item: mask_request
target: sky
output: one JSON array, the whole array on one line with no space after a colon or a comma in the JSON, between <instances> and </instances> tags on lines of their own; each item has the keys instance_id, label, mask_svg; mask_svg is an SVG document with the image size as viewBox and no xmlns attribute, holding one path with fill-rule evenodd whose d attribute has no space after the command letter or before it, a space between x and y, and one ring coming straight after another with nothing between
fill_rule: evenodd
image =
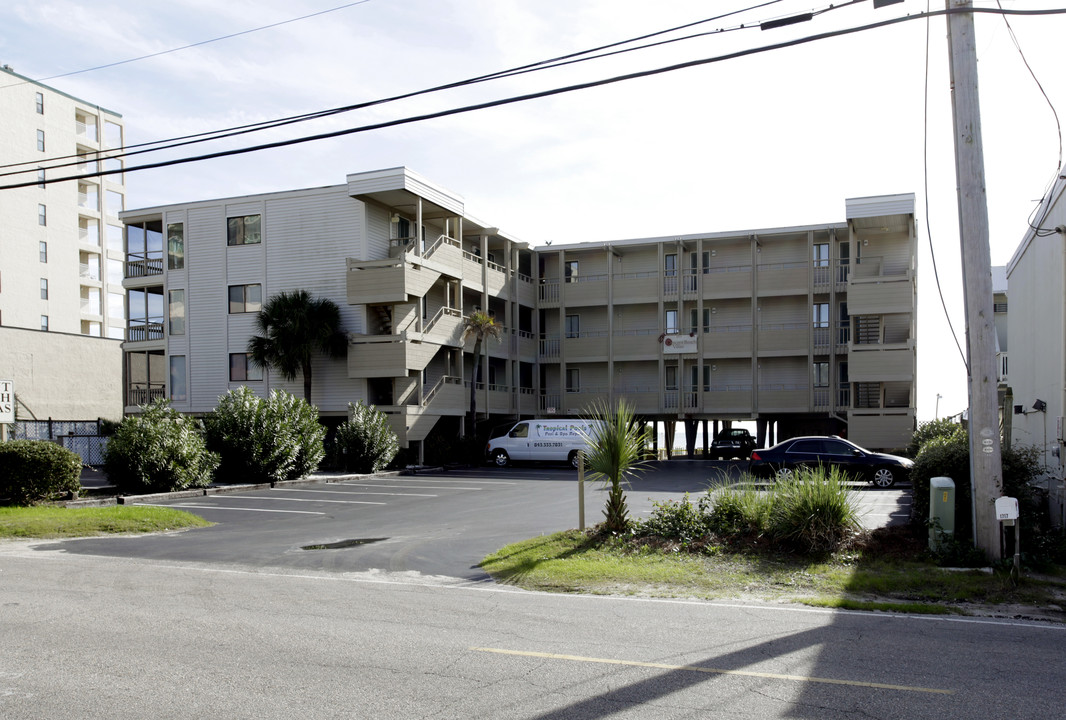
<instances>
[{"instance_id":1,"label":"sky","mask_svg":"<svg viewBox=\"0 0 1066 720\"><path fill-rule=\"evenodd\" d=\"M918 222L918 420L959 413L967 406L967 373L946 318L966 347L946 18L923 19L536 100L260 152L127 174L127 208L344 183L348 173L405 165L464 198L468 213L533 246L843 222L846 198L914 192ZM6 0L0 7L0 65L123 115L128 145L365 102L472 78L760 5L764 6L657 39L721 29L731 30L666 45L444 91L234 139L146 156L156 160L335 131L657 68L944 8L945 0L909 0L877 10L869 0L815 15L812 21L761 31L758 23L831 6L817 0L663 0L368 0L339 9L345 0L81 0ZM1059 47L1066 30L1066 15L1008 17L1022 52L1016 48L1001 16L977 14L975 20L992 265L1007 265L1028 227L1030 215L1061 164L1061 141L1053 108L1066 108L1066 83ZM1066 8L1066 0L999 0L1006 9ZM195 44L190 48L89 72L60 75ZM942 307L933 272L934 255L946 306ZM975 8L996 8L996 0L982 0Z\"/></svg>"}]
</instances>

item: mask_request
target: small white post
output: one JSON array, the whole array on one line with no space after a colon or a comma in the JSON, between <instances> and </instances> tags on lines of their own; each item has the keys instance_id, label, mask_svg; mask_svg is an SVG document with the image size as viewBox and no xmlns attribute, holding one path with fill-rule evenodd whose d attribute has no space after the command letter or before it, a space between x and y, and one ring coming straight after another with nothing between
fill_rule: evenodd
<instances>
[{"instance_id":1,"label":"small white post","mask_svg":"<svg viewBox=\"0 0 1066 720\"><path fill-rule=\"evenodd\" d=\"M583 451L578 451L578 496L579 518L579 530L583 531L585 527L584 488L584 476L585 472L584 465L584 455Z\"/></svg>"}]
</instances>

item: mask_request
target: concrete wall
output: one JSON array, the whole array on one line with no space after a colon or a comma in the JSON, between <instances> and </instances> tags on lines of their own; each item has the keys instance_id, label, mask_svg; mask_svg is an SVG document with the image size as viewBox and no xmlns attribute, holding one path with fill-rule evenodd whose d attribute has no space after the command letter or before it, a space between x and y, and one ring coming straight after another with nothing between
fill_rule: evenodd
<instances>
[{"instance_id":1,"label":"concrete wall","mask_svg":"<svg viewBox=\"0 0 1066 720\"><path fill-rule=\"evenodd\" d=\"M100 418L119 420L123 416L122 393L122 353L120 341L69 334L0 327L0 378L13 381L18 402L16 418L20 420L36 419L89 420Z\"/></svg>"}]
</instances>

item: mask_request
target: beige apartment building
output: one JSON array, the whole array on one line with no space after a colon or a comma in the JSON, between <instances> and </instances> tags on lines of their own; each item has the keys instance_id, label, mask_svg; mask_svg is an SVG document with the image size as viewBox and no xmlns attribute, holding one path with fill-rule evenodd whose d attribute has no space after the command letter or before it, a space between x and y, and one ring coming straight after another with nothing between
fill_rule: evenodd
<instances>
[{"instance_id":1,"label":"beige apartment building","mask_svg":"<svg viewBox=\"0 0 1066 720\"><path fill-rule=\"evenodd\" d=\"M476 390L479 432L520 417L580 415L594 401L627 398L647 421L697 424L757 420L767 440L803 433L840 433L875 449L904 446L914 425L915 249L913 195L847 200L847 221L828 225L534 247L467 213L463 199L403 167L349 175L343 185L150 208L124 213L131 253L125 280L130 310L127 338L127 411L153 397L170 397L183 412L207 413L227 389L245 384L263 393L277 386L299 394L299 384L253 370L245 357L255 315L264 300L283 290L304 289L338 303L350 343L345 361L316 360L313 399L325 417L345 415L348 402L362 399L385 411L405 448L462 434L472 384ZM486 341L476 378L472 376L474 340L462 338L463 319L479 308L495 318L502 330L501 342ZM165 256L142 269L132 264L147 235L165 239ZM139 312L153 295L164 313Z\"/></svg>"},{"instance_id":2,"label":"beige apartment building","mask_svg":"<svg viewBox=\"0 0 1066 720\"><path fill-rule=\"evenodd\" d=\"M124 335L125 309L122 282L126 250L122 223L118 216L124 206L125 191L123 174L51 183L54 178L122 168L120 159L109 157L123 147L123 127L121 115L24 77L5 65L0 71L0 156L5 167L0 185L25 183L29 186L0 191L0 378L14 380L20 421L56 419L73 420L121 417L122 356L120 342Z\"/></svg>"}]
</instances>

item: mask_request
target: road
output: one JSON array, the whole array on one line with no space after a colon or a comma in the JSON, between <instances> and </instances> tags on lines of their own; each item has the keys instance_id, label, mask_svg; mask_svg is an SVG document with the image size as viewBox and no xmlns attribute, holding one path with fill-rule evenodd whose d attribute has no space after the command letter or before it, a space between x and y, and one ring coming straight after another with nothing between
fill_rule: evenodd
<instances>
[{"instance_id":1,"label":"road","mask_svg":"<svg viewBox=\"0 0 1066 720\"><path fill-rule=\"evenodd\" d=\"M1062 718L1065 629L1037 624L825 611L792 607L528 593L486 583L434 580L403 573L355 573L97 556L0 544L0 717L16 720L67 718L372 718L376 720L423 718L652 718L659 720L702 718Z\"/></svg>"}]
</instances>

